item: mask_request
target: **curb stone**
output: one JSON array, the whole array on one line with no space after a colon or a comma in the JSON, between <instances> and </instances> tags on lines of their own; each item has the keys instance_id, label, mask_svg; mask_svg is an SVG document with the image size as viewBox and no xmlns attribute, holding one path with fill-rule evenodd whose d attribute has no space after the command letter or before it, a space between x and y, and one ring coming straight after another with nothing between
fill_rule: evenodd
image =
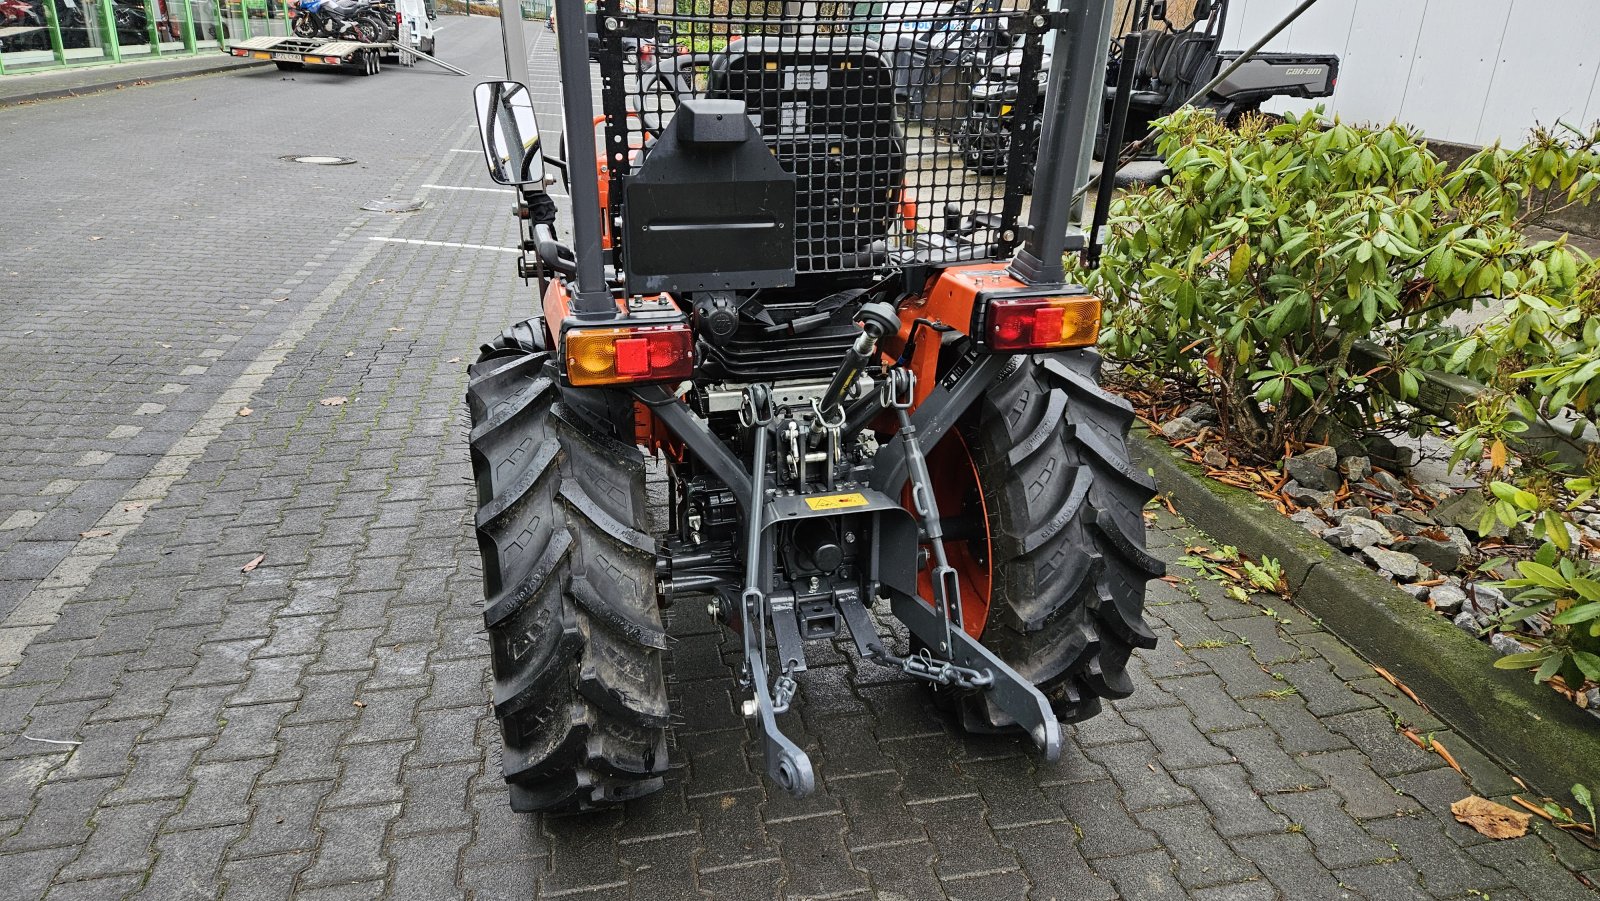
<instances>
[{"instance_id":1,"label":"curb stone","mask_svg":"<svg viewBox=\"0 0 1600 901\"><path fill-rule=\"evenodd\" d=\"M209 56L195 56L196 66L158 72L126 70L125 65L138 65L147 61L125 64L108 64L96 68L105 69L106 78L92 83L50 87L27 93L8 94L0 93L0 109L36 102L85 96L137 85L234 72L271 65L269 60L234 60L231 65L216 65ZM68 69L39 74L45 76L75 72ZM15 78L31 77L25 73ZM0 87L11 87L1 82Z\"/></svg>"},{"instance_id":2,"label":"curb stone","mask_svg":"<svg viewBox=\"0 0 1600 901\"><path fill-rule=\"evenodd\" d=\"M1574 783L1600 785L1600 731L1593 717L1532 682L1527 672L1494 669L1495 652L1357 561L1349 558L1247 492L1213 480L1137 426L1129 446L1138 465L1149 469L1182 516L1204 532L1252 557L1273 557L1280 562L1296 603L1369 661L1384 667L1424 699L1433 713L1509 771L1519 774L1542 795L1564 797Z\"/></svg>"}]
</instances>

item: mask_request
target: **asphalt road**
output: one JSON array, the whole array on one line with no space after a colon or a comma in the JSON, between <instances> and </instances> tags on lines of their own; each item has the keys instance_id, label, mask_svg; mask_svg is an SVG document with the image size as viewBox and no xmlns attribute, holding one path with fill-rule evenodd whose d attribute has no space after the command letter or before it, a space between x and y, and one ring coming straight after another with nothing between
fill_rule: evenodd
<instances>
[{"instance_id":1,"label":"asphalt road","mask_svg":"<svg viewBox=\"0 0 1600 901\"><path fill-rule=\"evenodd\" d=\"M914 685L820 648L786 725L819 764L819 792L796 802L764 784L757 740L737 714L727 665L733 646L688 602L672 613L673 768L664 791L617 814L547 820L510 814L500 779L495 724L487 709L478 564L470 533L462 389L475 346L535 308L513 271L511 194L490 185L475 146L468 80L422 66L369 77L255 70L0 110L0 213L0 688L0 899L75 898L798 898L1581 898L1587 893L1538 836L1494 845L1454 821L1448 805L1471 792L1501 796L1515 784L1296 610L1230 601L1210 582L1153 585L1150 611L1162 645L1137 659L1138 693L1071 733L1063 761L1045 764L1015 740L959 736ZM445 59L486 75L498 67L496 22L445 18L439 42ZM1474 785L1393 732L1397 720L1434 734L1466 764ZM529 28L546 131L553 120L553 76L546 32ZM1163 516L1151 538L1154 552L1172 561L1199 535ZM1569 865L1600 878L1600 857L1553 838ZM396 215L359 209L378 199L422 201L421 211ZM345 167L283 162L289 154L352 157Z\"/></svg>"}]
</instances>

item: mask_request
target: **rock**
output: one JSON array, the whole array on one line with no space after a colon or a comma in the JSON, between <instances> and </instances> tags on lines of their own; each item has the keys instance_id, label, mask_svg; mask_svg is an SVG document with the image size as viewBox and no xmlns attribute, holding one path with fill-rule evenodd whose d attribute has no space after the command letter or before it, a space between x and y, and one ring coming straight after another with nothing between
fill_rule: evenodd
<instances>
[{"instance_id":1,"label":"rock","mask_svg":"<svg viewBox=\"0 0 1600 901\"><path fill-rule=\"evenodd\" d=\"M1476 551L1475 546L1464 530L1454 527L1446 527L1441 530L1446 536L1448 541L1457 548L1463 558L1468 558Z\"/></svg>"},{"instance_id":2,"label":"rock","mask_svg":"<svg viewBox=\"0 0 1600 901\"><path fill-rule=\"evenodd\" d=\"M1332 514L1336 521L1341 524L1348 519L1355 518L1372 521L1374 517L1371 511L1365 507L1355 506L1337 509L1333 511Z\"/></svg>"},{"instance_id":3,"label":"rock","mask_svg":"<svg viewBox=\"0 0 1600 901\"><path fill-rule=\"evenodd\" d=\"M1219 447L1207 447L1202 456L1202 461L1205 466L1214 469L1222 469L1227 468L1230 464L1229 458Z\"/></svg>"},{"instance_id":4,"label":"rock","mask_svg":"<svg viewBox=\"0 0 1600 901\"><path fill-rule=\"evenodd\" d=\"M1452 617L1460 612L1466 600L1465 592L1455 585L1449 583L1434 587L1428 592L1427 597L1436 611Z\"/></svg>"},{"instance_id":5,"label":"rock","mask_svg":"<svg viewBox=\"0 0 1600 901\"><path fill-rule=\"evenodd\" d=\"M1380 571L1400 581L1413 581L1418 577L1419 560L1411 554L1377 547L1367 547L1361 550L1361 555L1378 567Z\"/></svg>"},{"instance_id":6,"label":"rock","mask_svg":"<svg viewBox=\"0 0 1600 901\"><path fill-rule=\"evenodd\" d=\"M1584 523L1589 527L1595 529L1600 529L1600 513L1590 514L1585 516Z\"/></svg>"},{"instance_id":7,"label":"rock","mask_svg":"<svg viewBox=\"0 0 1600 901\"><path fill-rule=\"evenodd\" d=\"M1398 446L1391 440L1381 435L1369 435L1361 441L1367 455L1375 465L1398 472L1408 471L1415 462L1415 452L1412 448Z\"/></svg>"},{"instance_id":8,"label":"rock","mask_svg":"<svg viewBox=\"0 0 1600 901\"><path fill-rule=\"evenodd\" d=\"M1490 636L1489 642L1492 648L1502 656L1508 656L1514 654L1523 653L1532 650L1508 633L1495 633Z\"/></svg>"},{"instance_id":9,"label":"rock","mask_svg":"<svg viewBox=\"0 0 1600 901\"><path fill-rule=\"evenodd\" d=\"M1196 403L1181 413L1179 418L1187 418L1196 423L1209 424L1214 424L1218 422L1218 411L1211 405L1204 403Z\"/></svg>"},{"instance_id":10,"label":"rock","mask_svg":"<svg viewBox=\"0 0 1600 901\"><path fill-rule=\"evenodd\" d=\"M1331 506L1334 501L1334 494L1330 491L1321 491L1308 488L1291 479L1282 490L1283 495L1300 507L1325 508Z\"/></svg>"},{"instance_id":11,"label":"rock","mask_svg":"<svg viewBox=\"0 0 1600 901\"><path fill-rule=\"evenodd\" d=\"M1420 485L1420 493L1424 496L1430 499L1436 500L1450 496L1454 493L1454 489L1448 484L1439 482L1431 482Z\"/></svg>"},{"instance_id":12,"label":"rock","mask_svg":"<svg viewBox=\"0 0 1600 901\"><path fill-rule=\"evenodd\" d=\"M1462 552L1455 543L1422 536L1413 536L1394 543L1394 549L1410 554L1427 564L1441 571L1449 572L1458 568L1462 561Z\"/></svg>"},{"instance_id":13,"label":"rock","mask_svg":"<svg viewBox=\"0 0 1600 901\"><path fill-rule=\"evenodd\" d=\"M1395 539L1389 531L1376 521L1352 516L1341 521L1340 525L1325 532L1322 537L1331 544L1349 550L1356 551L1391 542Z\"/></svg>"},{"instance_id":14,"label":"rock","mask_svg":"<svg viewBox=\"0 0 1600 901\"><path fill-rule=\"evenodd\" d=\"M1415 599L1421 601L1426 599L1430 590L1427 586L1412 584L1400 585L1401 590Z\"/></svg>"},{"instance_id":15,"label":"rock","mask_svg":"<svg viewBox=\"0 0 1600 901\"><path fill-rule=\"evenodd\" d=\"M1199 434L1200 426L1194 421L1184 417L1178 417L1163 424L1160 428L1163 435L1170 440L1182 440Z\"/></svg>"},{"instance_id":16,"label":"rock","mask_svg":"<svg viewBox=\"0 0 1600 901\"><path fill-rule=\"evenodd\" d=\"M1476 490L1469 490L1458 494L1451 495L1440 501L1431 514L1434 521L1441 526L1453 526L1478 534L1478 526L1483 510L1488 505L1482 494Z\"/></svg>"},{"instance_id":17,"label":"rock","mask_svg":"<svg viewBox=\"0 0 1600 901\"><path fill-rule=\"evenodd\" d=\"M1315 513L1310 510L1300 510L1289 517L1292 521L1297 523L1314 535L1320 537L1328 528L1325 522Z\"/></svg>"},{"instance_id":18,"label":"rock","mask_svg":"<svg viewBox=\"0 0 1600 901\"><path fill-rule=\"evenodd\" d=\"M1427 582L1435 580L1438 575L1435 570L1425 563L1419 563L1416 577L1416 581L1423 582Z\"/></svg>"},{"instance_id":19,"label":"rock","mask_svg":"<svg viewBox=\"0 0 1600 901\"><path fill-rule=\"evenodd\" d=\"M1284 472L1302 485L1312 489L1337 490L1343 482L1336 470L1338 456L1336 451L1329 447L1320 447L1290 458L1284 461Z\"/></svg>"},{"instance_id":20,"label":"rock","mask_svg":"<svg viewBox=\"0 0 1600 901\"><path fill-rule=\"evenodd\" d=\"M1371 461L1367 456L1349 456L1342 459L1339 464L1339 469L1351 483L1364 481L1372 472Z\"/></svg>"},{"instance_id":21,"label":"rock","mask_svg":"<svg viewBox=\"0 0 1600 901\"><path fill-rule=\"evenodd\" d=\"M1470 612L1464 611L1455 616L1452 621L1454 625L1471 635L1477 637L1482 629L1476 617Z\"/></svg>"},{"instance_id":22,"label":"rock","mask_svg":"<svg viewBox=\"0 0 1600 901\"><path fill-rule=\"evenodd\" d=\"M1409 508L1402 508L1398 511L1399 515L1406 518L1419 525L1430 527L1438 525L1430 514L1426 512L1414 509Z\"/></svg>"},{"instance_id":23,"label":"rock","mask_svg":"<svg viewBox=\"0 0 1600 901\"><path fill-rule=\"evenodd\" d=\"M1393 514L1380 514L1375 518L1386 528L1397 535L1409 535L1418 530L1419 524L1404 516Z\"/></svg>"},{"instance_id":24,"label":"rock","mask_svg":"<svg viewBox=\"0 0 1600 901\"><path fill-rule=\"evenodd\" d=\"M1404 483L1393 475L1383 470L1375 470L1370 480L1397 502L1403 504L1412 500L1413 494Z\"/></svg>"},{"instance_id":25,"label":"rock","mask_svg":"<svg viewBox=\"0 0 1600 901\"><path fill-rule=\"evenodd\" d=\"M1585 695L1587 703L1587 708L1593 713L1600 715L1600 687L1588 689Z\"/></svg>"}]
</instances>

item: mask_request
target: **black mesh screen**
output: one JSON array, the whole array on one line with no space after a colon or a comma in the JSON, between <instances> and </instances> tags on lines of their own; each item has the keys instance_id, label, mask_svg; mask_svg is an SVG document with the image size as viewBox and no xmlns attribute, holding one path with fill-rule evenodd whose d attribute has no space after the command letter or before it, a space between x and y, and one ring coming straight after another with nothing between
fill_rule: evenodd
<instances>
[{"instance_id":1,"label":"black mesh screen","mask_svg":"<svg viewBox=\"0 0 1600 901\"><path fill-rule=\"evenodd\" d=\"M603 0L595 17L613 217L621 216L622 183L685 96L740 99L777 161L797 178L796 265L799 274L863 271L881 266L888 253L910 250L938 235L959 231L972 256L998 259L1018 244L1016 225L1032 175L1037 134L1040 52L1046 19L1043 0L895 0L883 3L784 2L773 0L657 0L654 6Z\"/></svg>"}]
</instances>

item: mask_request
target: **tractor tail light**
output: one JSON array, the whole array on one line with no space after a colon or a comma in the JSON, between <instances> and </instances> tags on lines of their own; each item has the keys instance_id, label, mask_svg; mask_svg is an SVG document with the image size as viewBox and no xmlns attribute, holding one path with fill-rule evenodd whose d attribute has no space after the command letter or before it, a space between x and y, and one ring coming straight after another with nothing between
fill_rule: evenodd
<instances>
[{"instance_id":1,"label":"tractor tail light","mask_svg":"<svg viewBox=\"0 0 1600 901\"><path fill-rule=\"evenodd\" d=\"M1089 346L1097 342L1101 316L1100 300L1090 296L1058 296L1007 299L993 298L988 302L984 338L990 348L997 351L1030 351Z\"/></svg>"},{"instance_id":2,"label":"tractor tail light","mask_svg":"<svg viewBox=\"0 0 1600 901\"><path fill-rule=\"evenodd\" d=\"M569 330L564 338L568 380L576 386L684 380L691 377L693 368L692 337L688 325L680 323L672 325Z\"/></svg>"}]
</instances>

